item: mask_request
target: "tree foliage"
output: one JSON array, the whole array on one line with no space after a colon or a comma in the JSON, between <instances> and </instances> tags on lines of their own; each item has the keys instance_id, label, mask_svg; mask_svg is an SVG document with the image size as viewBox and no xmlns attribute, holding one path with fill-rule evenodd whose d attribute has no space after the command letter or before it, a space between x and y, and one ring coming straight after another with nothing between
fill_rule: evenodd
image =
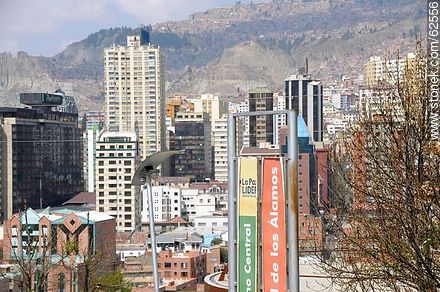
<instances>
[{"instance_id":1,"label":"tree foliage","mask_svg":"<svg viewBox=\"0 0 440 292\"><path fill-rule=\"evenodd\" d=\"M395 78L392 84L382 83L371 90L376 94L365 100L366 106L358 122L343 135L333 147L331 162L331 171L334 179L332 192L339 207L338 214L330 219L338 239L337 248L323 266L333 277L339 286L346 291L438 291L440 287L440 149L438 142L432 140L430 129L432 108L429 96L430 81L427 75L427 58L419 47L417 59L406 66L405 73Z\"/></svg>"},{"instance_id":2,"label":"tree foliage","mask_svg":"<svg viewBox=\"0 0 440 292\"><path fill-rule=\"evenodd\" d=\"M119 270L118 270L111 273L106 274L98 278L94 281L95 291L118 292L127 292L131 291L130 287L130 283L126 280L124 274Z\"/></svg>"}]
</instances>

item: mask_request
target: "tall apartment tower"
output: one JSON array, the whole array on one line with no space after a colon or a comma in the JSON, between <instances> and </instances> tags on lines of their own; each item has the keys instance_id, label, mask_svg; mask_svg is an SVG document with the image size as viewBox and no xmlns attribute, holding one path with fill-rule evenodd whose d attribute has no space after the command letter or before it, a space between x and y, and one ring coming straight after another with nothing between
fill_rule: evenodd
<instances>
[{"instance_id":1,"label":"tall apartment tower","mask_svg":"<svg viewBox=\"0 0 440 292\"><path fill-rule=\"evenodd\" d=\"M13 214L28 207L37 209L49 206L57 206L65 202L84 189L82 171L82 155L81 130L78 123L78 115L74 113L54 111L54 109L62 104L64 96L48 93L21 93L20 102L33 108L20 108L0 107L0 220L10 219Z\"/></svg>"},{"instance_id":2,"label":"tall apartment tower","mask_svg":"<svg viewBox=\"0 0 440 292\"><path fill-rule=\"evenodd\" d=\"M312 79L307 75L297 75L293 74L285 80L285 95L286 101L285 105L287 109L293 109L300 115L303 117L309 130L312 135L315 142L321 142L323 137L323 93L321 81Z\"/></svg>"},{"instance_id":3,"label":"tall apartment tower","mask_svg":"<svg viewBox=\"0 0 440 292\"><path fill-rule=\"evenodd\" d=\"M128 132L103 132L96 144L96 177L95 181L96 189L96 207L99 212L104 212L115 217L117 224L117 230L123 232L128 232L132 231L140 224L141 218L141 197L140 188L131 185L132 178L139 162L138 145L136 134Z\"/></svg>"},{"instance_id":4,"label":"tall apartment tower","mask_svg":"<svg viewBox=\"0 0 440 292\"><path fill-rule=\"evenodd\" d=\"M148 32L141 30L140 35L127 36L127 46L114 45L104 50L104 76L106 128L110 131L138 131L141 154L143 158L158 151L166 150L165 99L164 60L159 47L152 46L149 42Z\"/></svg>"},{"instance_id":5,"label":"tall apartment tower","mask_svg":"<svg viewBox=\"0 0 440 292\"><path fill-rule=\"evenodd\" d=\"M400 79L402 79L406 71L407 67L413 67L417 56L413 53L408 53L406 57L403 58L389 59L377 56L370 57L369 61L366 62L364 69L364 75L365 85L370 86L374 86L379 83L384 82L394 84Z\"/></svg>"},{"instance_id":6,"label":"tall apartment tower","mask_svg":"<svg viewBox=\"0 0 440 292\"><path fill-rule=\"evenodd\" d=\"M214 176L215 180L224 182L228 180L228 163L227 140L227 115L223 115L220 119L213 121L212 129L212 138L214 165L213 169L214 171Z\"/></svg>"},{"instance_id":7,"label":"tall apartment tower","mask_svg":"<svg viewBox=\"0 0 440 292\"><path fill-rule=\"evenodd\" d=\"M274 136L273 132L274 128L274 118L270 115L265 116L249 116L250 144L251 147L258 147L259 143L264 142L269 142L270 144L274 144ZM265 88L257 88L249 92L249 112L260 111L269 111L273 110L274 106L273 92L272 92Z\"/></svg>"}]
</instances>

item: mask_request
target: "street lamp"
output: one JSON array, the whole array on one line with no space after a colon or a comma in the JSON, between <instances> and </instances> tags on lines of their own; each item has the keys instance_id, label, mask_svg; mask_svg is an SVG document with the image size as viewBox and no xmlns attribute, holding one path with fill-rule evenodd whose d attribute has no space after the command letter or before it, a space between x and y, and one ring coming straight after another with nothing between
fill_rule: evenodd
<instances>
[{"instance_id":1,"label":"street lamp","mask_svg":"<svg viewBox=\"0 0 440 292\"><path fill-rule=\"evenodd\" d=\"M177 154L184 153L185 150L180 150L178 151L168 151L158 152L151 155L146 158L138 167L133 177L131 185L136 186L140 186L145 185L147 191L149 211L149 222L150 234L152 249L153 268L154 290L155 292L159 292L159 278L157 262L156 243L155 227L154 223L153 200L151 181L151 176L160 172L157 167L172 156Z\"/></svg>"}]
</instances>

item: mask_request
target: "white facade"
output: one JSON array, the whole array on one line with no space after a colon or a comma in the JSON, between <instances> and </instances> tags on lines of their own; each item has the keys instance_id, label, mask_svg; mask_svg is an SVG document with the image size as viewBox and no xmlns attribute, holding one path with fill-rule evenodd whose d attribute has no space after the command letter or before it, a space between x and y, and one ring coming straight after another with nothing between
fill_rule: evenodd
<instances>
[{"instance_id":1,"label":"white facade","mask_svg":"<svg viewBox=\"0 0 440 292\"><path fill-rule=\"evenodd\" d=\"M196 217L194 220L194 225L196 228L203 227L221 227L219 226L227 227L228 225L228 217L226 216L217 216L207 215L209 216L204 216Z\"/></svg>"},{"instance_id":2,"label":"white facade","mask_svg":"<svg viewBox=\"0 0 440 292\"><path fill-rule=\"evenodd\" d=\"M340 132L344 131L347 127L348 125L348 121L342 120L336 120L336 119L332 121L334 122L328 124L327 127L327 133L331 136L333 136Z\"/></svg>"},{"instance_id":3,"label":"white facade","mask_svg":"<svg viewBox=\"0 0 440 292\"><path fill-rule=\"evenodd\" d=\"M165 222L182 215L183 205L181 193L181 189L169 186L152 186L153 198L153 203L154 209L153 211L155 222ZM142 222L149 222L149 210L147 194L146 190L143 191L142 216Z\"/></svg>"},{"instance_id":4,"label":"white facade","mask_svg":"<svg viewBox=\"0 0 440 292\"><path fill-rule=\"evenodd\" d=\"M279 137L279 132L280 128L286 125L287 125L286 120L286 115L275 115L274 118L274 127L273 129L275 138L274 141L275 144L278 145L280 144ZM281 96L277 94L275 95L274 96L274 102L275 100L274 110L284 110L286 109L285 98L284 96Z\"/></svg>"},{"instance_id":5,"label":"white facade","mask_svg":"<svg viewBox=\"0 0 440 292\"><path fill-rule=\"evenodd\" d=\"M204 112L209 114L210 120L211 122L219 119L220 117L220 110L219 97L212 94L202 94L199 98L193 99L191 99L194 105L194 112Z\"/></svg>"},{"instance_id":6,"label":"white facade","mask_svg":"<svg viewBox=\"0 0 440 292\"><path fill-rule=\"evenodd\" d=\"M386 59L382 57L376 56L370 57L369 61L365 64L365 77L367 84L365 85L373 85L381 81L384 81L394 83L399 79L403 78L407 65L414 61L417 56L413 53L408 53L405 58L393 59Z\"/></svg>"},{"instance_id":7,"label":"white facade","mask_svg":"<svg viewBox=\"0 0 440 292\"><path fill-rule=\"evenodd\" d=\"M250 128L249 117L243 117L238 119L237 132L238 142L237 140L237 145L239 149L242 148L238 146L249 147L250 145ZM229 112L234 113L250 112L249 111L249 103L247 98L246 100L240 103L234 103L230 102L228 108ZM239 144L241 143L242 145Z\"/></svg>"},{"instance_id":8,"label":"white facade","mask_svg":"<svg viewBox=\"0 0 440 292\"><path fill-rule=\"evenodd\" d=\"M140 36L127 36L127 46L114 45L104 50L104 74L105 108L106 123L107 129L121 131L138 131L141 154L143 158L151 154L166 148L166 143L165 108L165 86L163 62L163 57L159 48L149 45L141 45Z\"/></svg>"},{"instance_id":9,"label":"white facade","mask_svg":"<svg viewBox=\"0 0 440 292\"><path fill-rule=\"evenodd\" d=\"M98 129L89 129L83 133L84 149L84 178L85 188L87 192L95 192L95 161L96 143L98 139L99 131Z\"/></svg>"},{"instance_id":10,"label":"white facade","mask_svg":"<svg viewBox=\"0 0 440 292\"><path fill-rule=\"evenodd\" d=\"M182 198L188 217L189 221L193 222L196 217L212 215L212 212L216 210L216 199L214 195L208 194L199 194L199 191L196 189L182 189Z\"/></svg>"},{"instance_id":11,"label":"white facade","mask_svg":"<svg viewBox=\"0 0 440 292\"><path fill-rule=\"evenodd\" d=\"M141 215L140 188L131 185L132 178L139 162L138 146L136 134L125 132L105 132L100 136L96 146L96 180L96 207L99 212L104 212L116 218L117 231L122 232L132 232L140 223Z\"/></svg>"},{"instance_id":12,"label":"white facade","mask_svg":"<svg viewBox=\"0 0 440 292\"><path fill-rule=\"evenodd\" d=\"M212 131L212 136L214 151L214 168L215 180L220 181L227 181L228 177L228 169L227 136L227 116L223 115L221 118L213 122Z\"/></svg>"}]
</instances>

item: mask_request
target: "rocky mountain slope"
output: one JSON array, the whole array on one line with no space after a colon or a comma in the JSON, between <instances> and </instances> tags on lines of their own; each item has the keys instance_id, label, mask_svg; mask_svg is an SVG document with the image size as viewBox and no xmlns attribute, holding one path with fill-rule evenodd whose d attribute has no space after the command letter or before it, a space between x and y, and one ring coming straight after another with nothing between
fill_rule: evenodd
<instances>
[{"instance_id":1,"label":"rocky mountain slope","mask_svg":"<svg viewBox=\"0 0 440 292\"><path fill-rule=\"evenodd\" d=\"M274 89L283 89L283 79L304 65L305 59L309 60L310 73L324 80L331 80L340 76L361 73L363 64L371 55L383 55L390 51L406 52L413 49L417 35L425 29L425 6L422 0L306 0L284 1L276 0L271 3L232 6L197 13L182 21L161 23L151 27L153 43L161 46L166 57L168 95L175 93L194 94L211 92L226 96L258 86L268 86ZM102 51L113 43L124 44L126 35L132 33L134 29L123 27L102 30L91 34L86 39L69 45L65 50L50 58L30 56L22 52L14 56L8 53L0 53L0 105L17 104L17 92L42 90L49 91L59 88L78 97L81 109L99 109L103 99L101 87L103 67Z\"/></svg>"}]
</instances>

